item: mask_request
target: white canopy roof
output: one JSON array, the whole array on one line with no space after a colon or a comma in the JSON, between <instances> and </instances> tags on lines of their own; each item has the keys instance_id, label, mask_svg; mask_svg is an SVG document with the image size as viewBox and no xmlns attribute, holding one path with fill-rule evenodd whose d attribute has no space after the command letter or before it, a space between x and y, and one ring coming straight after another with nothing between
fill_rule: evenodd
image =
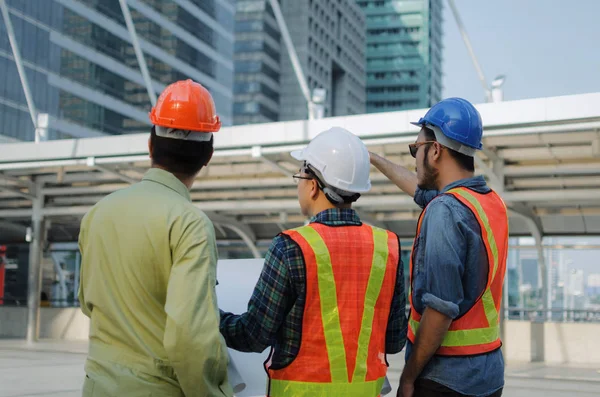
<instances>
[{"instance_id":1,"label":"white canopy roof","mask_svg":"<svg viewBox=\"0 0 600 397\"><path fill-rule=\"evenodd\" d=\"M477 105L484 122L484 149L477 158L478 172L486 174L489 182L503 197L511 209L511 233L515 235L531 234L532 221L545 235L600 234L600 93L586 94ZM215 135L216 151L212 162L201 174L191 190L194 203L209 214L217 226L219 239L236 239L242 234L253 240L270 239L283 229L298 226L303 222L296 199L296 189L290 176L298 169L298 164L288 154L290 150L301 147L320 132L334 126L342 126L359 135L372 150L409 167L414 167L414 159L409 155L407 144L415 140L418 129L408 123L424 115L425 109L322 119L231 127L225 128ZM131 135L31 143L5 143L0 145L0 236L0 240L23 240L25 227L33 216L32 197L38 192L44 196L43 215L51 221L50 240L71 241L76 239L80 217L102 197L141 179L149 165L146 134ZM372 172L373 189L355 204L364 220L389 228L404 237L413 236L420 209L374 168Z\"/></svg>"}]
</instances>

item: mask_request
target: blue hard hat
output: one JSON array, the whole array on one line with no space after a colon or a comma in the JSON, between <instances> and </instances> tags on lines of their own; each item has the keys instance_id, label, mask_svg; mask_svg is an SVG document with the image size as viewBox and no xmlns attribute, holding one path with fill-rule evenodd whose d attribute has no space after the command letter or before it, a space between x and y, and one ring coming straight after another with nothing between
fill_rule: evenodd
<instances>
[{"instance_id":1,"label":"blue hard hat","mask_svg":"<svg viewBox=\"0 0 600 397\"><path fill-rule=\"evenodd\" d=\"M468 101L464 99L454 97L445 99L436 104L417 122L410 123L418 126L431 125L439 128L446 137L463 145L475 149L482 149L482 138L483 130L481 116L474 106Z\"/></svg>"}]
</instances>

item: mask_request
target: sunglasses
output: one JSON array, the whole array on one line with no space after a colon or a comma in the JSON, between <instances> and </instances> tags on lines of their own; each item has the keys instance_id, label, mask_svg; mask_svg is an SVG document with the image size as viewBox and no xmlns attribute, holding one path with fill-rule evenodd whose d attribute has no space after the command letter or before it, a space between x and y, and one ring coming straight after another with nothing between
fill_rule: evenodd
<instances>
[{"instance_id":1,"label":"sunglasses","mask_svg":"<svg viewBox=\"0 0 600 397\"><path fill-rule=\"evenodd\" d=\"M419 148L420 147L427 144L435 143L437 141L423 141L425 142L420 142L409 144L409 150L412 157L415 158Z\"/></svg>"}]
</instances>

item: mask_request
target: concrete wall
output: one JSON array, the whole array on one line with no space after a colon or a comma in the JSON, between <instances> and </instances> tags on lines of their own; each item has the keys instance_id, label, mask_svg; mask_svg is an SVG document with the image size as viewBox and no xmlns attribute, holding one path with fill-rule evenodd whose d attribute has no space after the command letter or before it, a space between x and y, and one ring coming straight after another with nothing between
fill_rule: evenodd
<instances>
[{"instance_id":1,"label":"concrete wall","mask_svg":"<svg viewBox=\"0 0 600 397\"><path fill-rule=\"evenodd\" d=\"M510 357L515 360L527 362L531 361L531 325L529 322L511 321L506 321L505 326L506 328L503 340L503 352L506 358Z\"/></svg>"},{"instance_id":2,"label":"concrete wall","mask_svg":"<svg viewBox=\"0 0 600 397\"><path fill-rule=\"evenodd\" d=\"M600 364L600 323L534 323L523 321L506 321L506 336L504 340L504 351L507 361L585 364ZM79 308L41 308L40 317L40 338L71 340L87 340L89 331L89 319L83 314ZM27 309L23 307L11 307L5 306L0 308L0 338L25 338L27 322Z\"/></svg>"},{"instance_id":3,"label":"concrete wall","mask_svg":"<svg viewBox=\"0 0 600 397\"><path fill-rule=\"evenodd\" d=\"M40 308L40 338L72 340L84 340L88 338L89 326L89 319L83 314L79 308ZM25 338L27 326L27 311L26 307L0 307L0 338Z\"/></svg>"},{"instance_id":4,"label":"concrete wall","mask_svg":"<svg viewBox=\"0 0 600 397\"><path fill-rule=\"evenodd\" d=\"M545 361L549 363L600 364L600 324L596 323L544 323L544 341Z\"/></svg>"},{"instance_id":5,"label":"concrete wall","mask_svg":"<svg viewBox=\"0 0 600 397\"><path fill-rule=\"evenodd\" d=\"M5 306L0 308L0 338L26 338L27 318L27 307L13 307Z\"/></svg>"},{"instance_id":6,"label":"concrete wall","mask_svg":"<svg viewBox=\"0 0 600 397\"><path fill-rule=\"evenodd\" d=\"M544 323L535 323L523 321L512 321L508 320L505 325L506 329L506 335L503 340L504 354L508 361L523 361L527 362L544 361Z\"/></svg>"},{"instance_id":7,"label":"concrete wall","mask_svg":"<svg viewBox=\"0 0 600 397\"><path fill-rule=\"evenodd\" d=\"M506 321L506 336L504 340L504 352L508 361L585 364L600 364L600 323L534 323L518 321Z\"/></svg>"},{"instance_id":8,"label":"concrete wall","mask_svg":"<svg viewBox=\"0 0 600 397\"><path fill-rule=\"evenodd\" d=\"M84 315L79 308L42 308L40 315L40 338L75 340L84 340L88 339L89 329L89 318Z\"/></svg>"}]
</instances>

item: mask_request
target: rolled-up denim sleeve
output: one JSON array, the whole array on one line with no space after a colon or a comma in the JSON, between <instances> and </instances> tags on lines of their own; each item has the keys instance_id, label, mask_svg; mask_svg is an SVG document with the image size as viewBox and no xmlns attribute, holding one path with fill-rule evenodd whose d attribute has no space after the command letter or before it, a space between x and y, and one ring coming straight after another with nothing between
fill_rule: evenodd
<instances>
[{"instance_id":1,"label":"rolled-up denim sleeve","mask_svg":"<svg viewBox=\"0 0 600 397\"><path fill-rule=\"evenodd\" d=\"M456 220L452 210L443 199L434 201L428 208L423 223L422 232L426 239L424 255L423 284L422 304L435 310L453 319L459 315L459 306L464 298L462 279L465 270L466 244L464 236L460 226L460 221Z\"/></svg>"},{"instance_id":2,"label":"rolled-up denim sleeve","mask_svg":"<svg viewBox=\"0 0 600 397\"><path fill-rule=\"evenodd\" d=\"M439 191L435 190L424 190L418 187L417 188L415 192L414 199L415 203L421 207L421 208L425 208L429 203L431 201L436 197L439 195Z\"/></svg>"}]
</instances>

